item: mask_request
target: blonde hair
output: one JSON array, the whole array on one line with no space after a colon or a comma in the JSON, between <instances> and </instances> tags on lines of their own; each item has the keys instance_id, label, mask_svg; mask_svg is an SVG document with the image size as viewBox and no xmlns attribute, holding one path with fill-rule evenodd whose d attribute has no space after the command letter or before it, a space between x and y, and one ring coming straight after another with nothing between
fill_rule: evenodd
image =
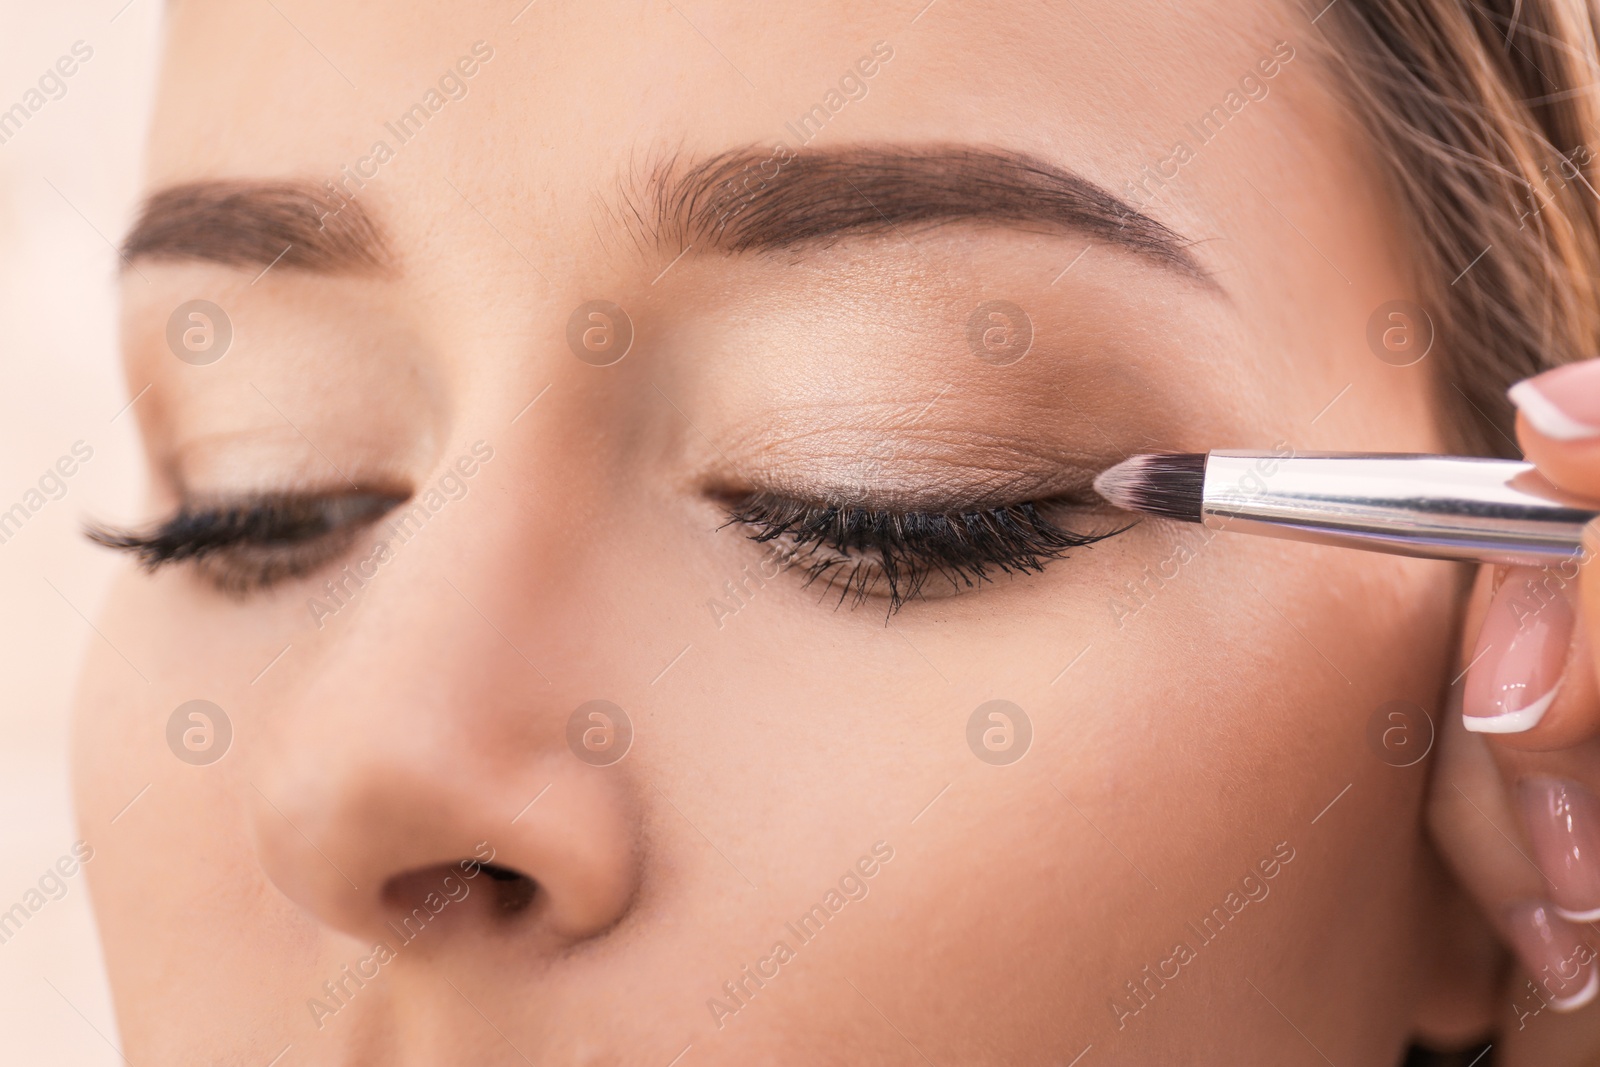
<instances>
[{"instance_id":1,"label":"blonde hair","mask_svg":"<svg viewBox=\"0 0 1600 1067\"><path fill-rule=\"evenodd\" d=\"M1485 454L1514 455L1513 411L1503 392L1514 381L1560 364L1600 354L1600 196L1590 178L1600 151L1600 113L1597 109L1597 8L1588 0L1333 0L1311 0L1325 59L1342 71L1342 89L1388 161L1424 292L1417 294L1433 319L1443 404L1465 448Z\"/></svg>"}]
</instances>

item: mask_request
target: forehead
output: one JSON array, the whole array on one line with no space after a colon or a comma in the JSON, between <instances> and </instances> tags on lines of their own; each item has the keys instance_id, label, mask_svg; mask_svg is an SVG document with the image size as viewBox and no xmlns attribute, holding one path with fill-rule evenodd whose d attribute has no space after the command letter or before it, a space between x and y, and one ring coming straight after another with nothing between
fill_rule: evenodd
<instances>
[{"instance_id":1,"label":"forehead","mask_svg":"<svg viewBox=\"0 0 1600 1067\"><path fill-rule=\"evenodd\" d=\"M947 0L888 5L697 2L498 5L493 15L474 3L224 2L175 4L151 156L153 185L200 175L315 173L335 178L384 142L394 153L384 178L428 168L475 184L485 172L528 191L586 187L662 150L709 154L736 145L949 140L997 144L1068 163L1089 178L1116 189L1168 155L1209 106L1221 104L1281 41L1304 43L1315 30L1301 11L1286 4L1112 2L966 4ZM1250 118L1256 131L1293 122L1292 109L1281 104ZM1311 65L1302 59L1293 81L1309 82Z\"/></svg>"},{"instance_id":2,"label":"forehead","mask_svg":"<svg viewBox=\"0 0 1600 1067\"><path fill-rule=\"evenodd\" d=\"M1354 335L1374 306L1391 297L1400 258L1371 150L1346 117L1314 55L1322 31L1292 2L1182 4L1080 0L1054 5L969 3L750 5L717 0L511 5L491 12L469 4L221 0L175 6L149 156L149 187L216 178L295 180L353 191L394 240L400 289L426 297L431 332L487 328L518 337L530 322L562 321L577 301L633 283L645 290L680 250L644 257L620 220L633 179L665 159L698 160L780 144L804 154L876 146L976 145L1022 154L1082 176L1195 243L1201 265L1227 287L1253 343L1233 345L1220 373L1252 374L1265 366L1277 381L1289 363L1250 352L1295 352L1294 368L1351 358L1328 338ZM1151 289L1137 311L1108 304L1100 318L1170 336L1174 324ZM1062 241L1054 278L1087 244ZM932 258L939 269L966 254ZM1088 256L1092 275L1106 254Z\"/></svg>"}]
</instances>

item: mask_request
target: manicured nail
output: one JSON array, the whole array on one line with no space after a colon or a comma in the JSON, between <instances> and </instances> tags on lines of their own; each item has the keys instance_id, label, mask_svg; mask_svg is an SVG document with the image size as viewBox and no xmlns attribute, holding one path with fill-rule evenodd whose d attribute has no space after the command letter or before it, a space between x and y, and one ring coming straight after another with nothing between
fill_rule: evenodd
<instances>
[{"instance_id":1,"label":"manicured nail","mask_svg":"<svg viewBox=\"0 0 1600 1067\"><path fill-rule=\"evenodd\" d=\"M1596 952L1586 931L1563 919L1543 902L1531 901L1512 906L1509 917L1509 932L1516 952L1549 1006L1558 1012L1574 1011L1590 1003L1600 991L1600 968L1595 965Z\"/></svg>"},{"instance_id":2,"label":"manicured nail","mask_svg":"<svg viewBox=\"0 0 1600 1067\"><path fill-rule=\"evenodd\" d=\"M1463 723L1469 731L1488 733L1519 733L1535 727L1553 701L1558 691L1574 628L1574 613L1565 582L1545 568L1511 567L1494 595L1486 614L1472 661L1469 665L1463 699Z\"/></svg>"},{"instance_id":3,"label":"manicured nail","mask_svg":"<svg viewBox=\"0 0 1600 1067\"><path fill-rule=\"evenodd\" d=\"M1524 780L1519 786L1524 822L1533 850L1533 858L1549 884L1551 900L1556 912L1566 919L1582 923L1600 920L1600 800L1582 786L1561 779L1540 777Z\"/></svg>"},{"instance_id":4,"label":"manicured nail","mask_svg":"<svg viewBox=\"0 0 1600 1067\"><path fill-rule=\"evenodd\" d=\"M1591 360L1560 367L1517 383L1508 390L1508 396L1534 429L1544 436L1561 441L1583 440L1600 436L1600 360Z\"/></svg>"}]
</instances>

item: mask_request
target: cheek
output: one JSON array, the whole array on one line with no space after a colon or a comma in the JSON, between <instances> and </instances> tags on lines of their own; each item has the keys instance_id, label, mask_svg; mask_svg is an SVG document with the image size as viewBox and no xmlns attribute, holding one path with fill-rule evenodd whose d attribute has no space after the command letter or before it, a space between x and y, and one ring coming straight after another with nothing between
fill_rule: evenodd
<instances>
[{"instance_id":1,"label":"cheek","mask_svg":"<svg viewBox=\"0 0 1600 1067\"><path fill-rule=\"evenodd\" d=\"M1142 609L1119 626L1106 601L1170 555L1171 532L1107 544L1026 584L1001 582L966 603L925 604L884 624L838 613L809 623L791 594L770 586L728 625L716 654L749 665L735 674L703 662L688 676L714 707L740 708L665 762L716 765L707 802L763 839L797 842L815 869L830 851L853 847L842 827L881 826L898 851L875 879L862 911L892 900L854 940L841 967L871 969L930 951L971 978L984 1017L1037 1027L1047 1017L1062 1039L1110 1020L1105 1004L1211 912L1284 841L1297 852L1264 899L1246 905L1233 963L1308 926L1348 931L1323 949L1350 983L1411 933L1387 917L1404 915L1423 766L1401 771L1381 763L1365 742L1368 716L1383 702L1405 696L1431 709L1448 664L1454 567L1220 534L1208 542L1196 533L1190 555L1145 595ZM973 712L997 697L1010 701L1028 718L1032 741L1016 762L985 761L968 731ZM1194 998L1155 1017L1152 1036L1201 1024L1193 1006L1208 995L1233 1003L1236 971L1214 962L1183 977ZM936 1031L941 1024L917 1006L917 983L901 981L902 1009ZM1354 919L1336 915L1352 899L1380 902ZM1367 983L1363 998L1398 997L1393 985ZM804 805L751 803L755 796L805 798ZM1310 821L1353 782L1327 818Z\"/></svg>"},{"instance_id":2,"label":"cheek","mask_svg":"<svg viewBox=\"0 0 1600 1067\"><path fill-rule=\"evenodd\" d=\"M79 834L95 851L85 868L125 1041L155 1061L184 1059L196 1040L221 1048L258 1013L258 995L275 1004L299 1004L306 986L295 977L325 969L312 950L313 926L262 880L246 827L240 753L250 748L256 711L220 695L241 689L235 679L254 675L252 643L236 638L206 648L203 627L180 623L165 576L154 581L131 572L117 580L96 626L107 638L89 644L75 702L72 739L72 773ZM168 725L175 708L199 695L214 696L227 706L233 735L225 756L208 766L185 762L169 746ZM199 1013L180 1036L169 1023L191 1009Z\"/></svg>"},{"instance_id":3,"label":"cheek","mask_svg":"<svg viewBox=\"0 0 1600 1067\"><path fill-rule=\"evenodd\" d=\"M1197 996L1234 997L1237 971L1259 947L1314 929L1321 953L1380 1014L1404 990L1358 977L1415 935L1403 919L1417 887L1409 853L1414 850L1426 764L1395 769L1367 743L1367 722L1377 707L1396 698L1414 701L1441 726L1437 701L1449 675L1457 570L1453 565L1361 554L1220 534L1145 597L1144 609L1119 629L1097 603L1094 626L1076 627L1044 610L1031 613L1033 637L968 651L987 665L1032 660L1040 665L1029 683L1019 670L996 686L1032 711L1036 738L1027 759L1002 769L951 759L952 787L916 824L919 846L892 875L911 884L894 892L916 898L901 933L941 928L950 952L1019 999L992 1010L1076 1015L1078 1000L1093 1002L1079 1024L1100 1025L1106 1002L1184 941L1208 953L1190 926L1222 904L1282 841L1297 851L1264 900L1247 903L1238 920L1250 932L1229 947L1230 962L1184 972L1183 986ZM1110 568L1132 580L1167 553L1159 541L1129 543ZM1141 1023L1150 1034L1201 1022L1191 1009L1175 1005ZM1001 958L1044 978L1019 989L997 972ZM1052 684L1055 673L1085 647L1082 657Z\"/></svg>"}]
</instances>

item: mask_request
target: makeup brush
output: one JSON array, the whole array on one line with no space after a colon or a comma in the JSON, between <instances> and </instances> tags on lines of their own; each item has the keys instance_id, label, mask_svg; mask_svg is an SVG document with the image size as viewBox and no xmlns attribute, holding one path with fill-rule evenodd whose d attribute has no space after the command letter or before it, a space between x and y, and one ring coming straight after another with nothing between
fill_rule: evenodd
<instances>
[{"instance_id":1,"label":"makeup brush","mask_svg":"<svg viewBox=\"0 0 1600 1067\"><path fill-rule=\"evenodd\" d=\"M1578 557L1583 526L1600 514L1600 502L1580 500L1555 488L1527 462L1420 454L1296 453L1286 450L1136 455L1102 472L1093 483L1101 497L1124 509L1220 529L1418 557L1542 566Z\"/></svg>"}]
</instances>

